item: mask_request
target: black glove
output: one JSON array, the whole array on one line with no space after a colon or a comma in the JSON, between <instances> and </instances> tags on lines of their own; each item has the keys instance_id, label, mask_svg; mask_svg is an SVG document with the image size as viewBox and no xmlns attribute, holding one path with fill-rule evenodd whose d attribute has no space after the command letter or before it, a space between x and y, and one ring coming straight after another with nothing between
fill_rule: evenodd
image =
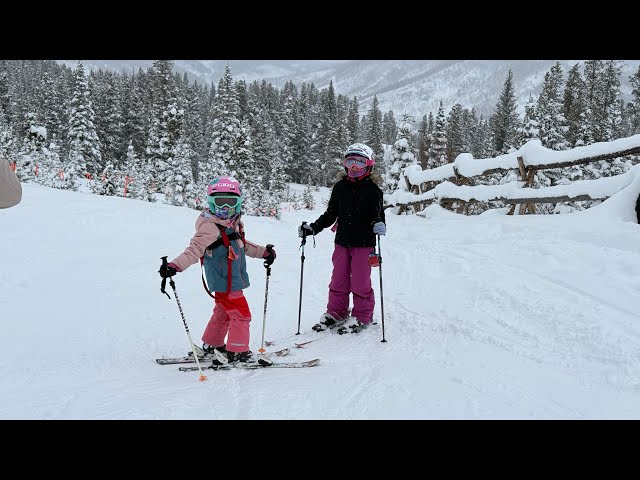
<instances>
[{"instance_id":1,"label":"black glove","mask_svg":"<svg viewBox=\"0 0 640 480\"><path fill-rule=\"evenodd\" d=\"M315 235L315 231L314 230L308 223L303 223L305 224L300 225L298 229L298 237L303 238L304 236Z\"/></svg>"},{"instance_id":2,"label":"black glove","mask_svg":"<svg viewBox=\"0 0 640 480\"><path fill-rule=\"evenodd\" d=\"M164 278L172 277L172 276L176 275L177 271L176 266L172 263L170 263L166 265L162 264L159 270L159 272L161 277Z\"/></svg>"},{"instance_id":3,"label":"black glove","mask_svg":"<svg viewBox=\"0 0 640 480\"><path fill-rule=\"evenodd\" d=\"M263 256L266 265L269 266L273 263L276 257L276 253L274 249L272 244L269 244L266 246L266 250Z\"/></svg>"}]
</instances>

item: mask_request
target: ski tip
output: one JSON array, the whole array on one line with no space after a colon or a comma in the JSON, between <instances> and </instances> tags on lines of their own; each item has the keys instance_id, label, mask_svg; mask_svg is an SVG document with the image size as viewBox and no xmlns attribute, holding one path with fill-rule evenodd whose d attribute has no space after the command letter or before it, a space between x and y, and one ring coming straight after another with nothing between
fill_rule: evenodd
<instances>
[{"instance_id":1,"label":"ski tip","mask_svg":"<svg viewBox=\"0 0 640 480\"><path fill-rule=\"evenodd\" d=\"M310 367L318 365L320 363L320 359L318 358L315 359L303 362L304 365Z\"/></svg>"},{"instance_id":2,"label":"ski tip","mask_svg":"<svg viewBox=\"0 0 640 480\"><path fill-rule=\"evenodd\" d=\"M206 379L208 378L204 375L200 375L199 380L200 382L208 380Z\"/></svg>"}]
</instances>

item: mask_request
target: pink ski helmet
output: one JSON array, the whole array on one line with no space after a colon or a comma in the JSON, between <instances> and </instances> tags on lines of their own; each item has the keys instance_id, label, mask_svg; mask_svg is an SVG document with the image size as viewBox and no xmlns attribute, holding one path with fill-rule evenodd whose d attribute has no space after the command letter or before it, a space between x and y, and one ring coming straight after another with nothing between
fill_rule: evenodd
<instances>
[{"instance_id":1,"label":"pink ski helmet","mask_svg":"<svg viewBox=\"0 0 640 480\"><path fill-rule=\"evenodd\" d=\"M234 177L228 176L215 177L208 185L207 192L208 195L213 195L217 193L237 194L238 196L242 196L242 192L240 184Z\"/></svg>"},{"instance_id":2,"label":"pink ski helmet","mask_svg":"<svg viewBox=\"0 0 640 480\"><path fill-rule=\"evenodd\" d=\"M239 218L241 211L243 200L240 184L234 177L226 176L214 178L208 185L207 190L208 194L207 198L210 210L214 215L223 220Z\"/></svg>"}]
</instances>

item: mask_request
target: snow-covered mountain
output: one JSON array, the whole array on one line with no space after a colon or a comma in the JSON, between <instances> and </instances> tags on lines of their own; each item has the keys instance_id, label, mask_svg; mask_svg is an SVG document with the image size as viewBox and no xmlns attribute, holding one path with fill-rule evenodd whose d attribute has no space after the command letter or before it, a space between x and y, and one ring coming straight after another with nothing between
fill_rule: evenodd
<instances>
[{"instance_id":1,"label":"snow-covered mountain","mask_svg":"<svg viewBox=\"0 0 640 480\"><path fill-rule=\"evenodd\" d=\"M541 89L545 74L556 60L321 60L236 60L229 61L233 77L237 79L242 78L249 82L264 79L280 87L289 79L298 84L311 81L319 88L325 88L332 79L337 93L359 97L361 114L369 108L373 97L377 96L381 111L386 112L392 110L397 117L406 111L417 120L430 111L436 113L441 99L447 112L456 101L467 108L475 107L479 114L488 115L492 113L509 69L513 70L516 92L521 113L530 93L537 97ZM199 81L217 83L222 74L226 60L176 60L175 70ZM129 71L141 67L148 68L153 60L85 60L84 65L90 69L111 68L117 71ZM623 97L628 101L631 91L628 81L630 75L638 70L640 60L624 61L621 78ZM566 73L578 60L561 60ZM62 61L70 66L75 66L76 61Z\"/></svg>"}]
</instances>

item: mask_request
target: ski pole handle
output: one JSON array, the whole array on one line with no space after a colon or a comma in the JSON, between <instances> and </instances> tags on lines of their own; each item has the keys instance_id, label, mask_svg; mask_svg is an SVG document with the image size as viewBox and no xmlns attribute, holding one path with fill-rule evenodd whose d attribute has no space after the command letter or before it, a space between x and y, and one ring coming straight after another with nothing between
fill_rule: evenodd
<instances>
[{"instance_id":1,"label":"ski pole handle","mask_svg":"<svg viewBox=\"0 0 640 480\"><path fill-rule=\"evenodd\" d=\"M263 263L263 265L266 269L267 267L267 275L270 275L270 263L269 263L265 260ZM272 244L267 244L266 246L266 250L271 253L273 252L273 249L274 245Z\"/></svg>"},{"instance_id":2,"label":"ski pole handle","mask_svg":"<svg viewBox=\"0 0 640 480\"><path fill-rule=\"evenodd\" d=\"M166 292L165 288L166 286L166 277L163 277L161 284L161 292L167 295L169 299L171 299L170 295ZM161 271L163 266L166 272L167 262L167 257L169 256L163 256L162 258L161 256L162 264L161 269Z\"/></svg>"}]
</instances>

